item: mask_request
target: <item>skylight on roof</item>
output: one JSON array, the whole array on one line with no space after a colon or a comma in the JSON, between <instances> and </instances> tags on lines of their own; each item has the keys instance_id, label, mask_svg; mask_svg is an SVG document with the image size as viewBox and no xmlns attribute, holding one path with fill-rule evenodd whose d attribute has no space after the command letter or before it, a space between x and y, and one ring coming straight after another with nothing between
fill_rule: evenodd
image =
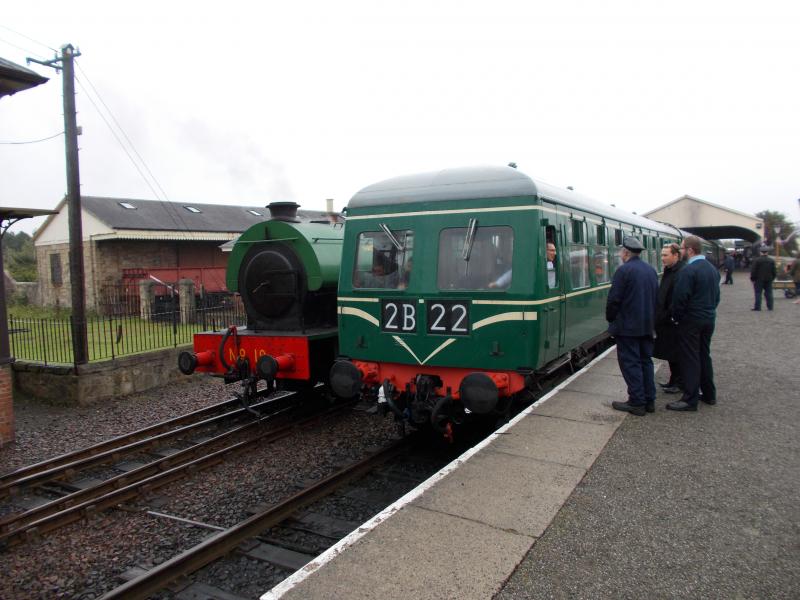
<instances>
[{"instance_id":1,"label":"skylight on roof","mask_svg":"<svg viewBox=\"0 0 800 600\"><path fill-rule=\"evenodd\" d=\"M259 212L255 210L250 209L246 212L248 212L255 216L263 216L262 213Z\"/></svg>"},{"instance_id":2,"label":"skylight on roof","mask_svg":"<svg viewBox=\"0 0 800 600\"><path fill-rule=\"evenodd\" d=\"M131 210L135 210L138 208L137 207L130 203L126 202L118 202L118 203L122 208Z\"/></svg>"},{"instance_id":3,"label":"skylight on roof","mask_svg":"<svg viewBox=\"0 0 800 600\"><path fill-rule=\"evenodd\" d=\"M199 213L203 212L195 207L191 206L184 206L184 208L188 211L192 213Z\"/></svg>"}]
</instances>

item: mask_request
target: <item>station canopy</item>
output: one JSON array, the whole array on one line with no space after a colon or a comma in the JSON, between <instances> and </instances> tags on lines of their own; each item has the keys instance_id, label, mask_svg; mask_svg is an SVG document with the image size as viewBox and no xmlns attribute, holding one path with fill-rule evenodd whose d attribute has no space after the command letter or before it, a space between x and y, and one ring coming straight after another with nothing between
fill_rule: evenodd
<instances>
[{"instance_id":1,"label":"station canopy","mask_svg":"<svg viewBox=\"0 0 800 600\"><path fill-rule=\"evenodd\" d=\"M647 218L673 225L683 230L693 233L706 239L742 239L752 243L758 242L763 236L764 221L754 215L708 202L688 195L685 195L664 205L643 214Z\"/></svg>"}]
</instances>

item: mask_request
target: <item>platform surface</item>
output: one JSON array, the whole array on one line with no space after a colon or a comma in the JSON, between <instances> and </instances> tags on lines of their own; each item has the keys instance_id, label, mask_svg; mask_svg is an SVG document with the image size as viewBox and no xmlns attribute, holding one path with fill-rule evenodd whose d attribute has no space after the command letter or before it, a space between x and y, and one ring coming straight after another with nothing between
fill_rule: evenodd
<instances>
[{"instance_id":1,"label":"platform surface","mask_svg":"<svg viewBox=\"0 0 800 600\"><path fill-rule=\"evenodd\" d=\"M637 418L610 409L611 400L626 398L614 351L596 361L475 450L462 457L262 598L382 598L443 598L798 598L800 587L800 454L798 450L798 410L800 406L800 306L777 296L775 311L751 312L752 292L741 273L733 286L722 286L723 297L712 347L719 403L689 414L665 411L665 403L676 398L659 393L656 413Z\"/></svg>"}]
</instances>

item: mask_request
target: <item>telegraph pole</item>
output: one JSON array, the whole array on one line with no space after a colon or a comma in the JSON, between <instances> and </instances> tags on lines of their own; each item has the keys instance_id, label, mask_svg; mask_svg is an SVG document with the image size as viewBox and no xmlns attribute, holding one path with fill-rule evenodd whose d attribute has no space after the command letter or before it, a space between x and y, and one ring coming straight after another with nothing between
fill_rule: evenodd
<instances>
[{"instance_id":1,"label":"telegraph pole","mask_svg":"<svg viewBox=\"0 0 800 600\"><path fill-rule=\"evenodd\" d=\"M61 57L44 62L28 58L28 62L34 62L63 71L62 75L65 134L68 215L69 225L69 259L72 314L72 339L74 363L78 365L88 363L88 350L85 299L85 284L81 212L80 180L78 151L74 75L74 58L80 56L80 52L75 50L71 44L66 44L61 49Z\"/></svg>"}]
</instances>

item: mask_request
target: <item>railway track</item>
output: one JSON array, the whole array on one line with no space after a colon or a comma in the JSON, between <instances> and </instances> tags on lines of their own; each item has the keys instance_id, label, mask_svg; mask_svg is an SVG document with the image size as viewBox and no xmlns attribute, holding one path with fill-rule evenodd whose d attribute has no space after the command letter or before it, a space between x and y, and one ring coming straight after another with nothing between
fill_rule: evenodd
<instances>
[{"instance_id":1,"label":"railway track","mask_svg":"<svg viewBox=\"0 0 800 600\"><path fill-rule=\"evenodd\" d=\"M297 394L285 394L279 398L269 399L250 408L264 411L263 416L201 440L185 449L166 453L152 461L106 479L93 481L88 485L74 486L61 482L57 491L66 490L66 494L19 513L8 515L0 522L0 547L13 546L30 537L35 537L124 502L129 502L158 488L220 463L230 455L240 452L257 444L271 443L288 435L296 428L306 426L324 416L344 409L351 404L342 404L281 426L265 429L268 423L293 408L288 401ZM250 413L244 409L238 409L138 441L95 454L88 454L84 458L56 467L25 475L27 481L53 481L53 471L58 470L64 478L79 467L94 466L100 461L113 460L116 455L131 447L148 447L165 435L172 436L187 432L187 428L204 427L223 418L230 419Z\"/></svg>"},{"instance_id":2,"label":"railway track","mask_svg":"<svg viewBox=\"0 0 800 600\"><path fill-rule=\"evenodd\" d=\"M408 449L412 443L412 437L406 437L331 475L311 485L276 505L265 509L234 526L220 531L194 547L171 559L143 573L104 595L104 600L146 598L173 583L240 548L243 543L259 537L270 529L279 525L303 509L338 490L350 482L363 476Z\"/></svg>"}]
</instances>

